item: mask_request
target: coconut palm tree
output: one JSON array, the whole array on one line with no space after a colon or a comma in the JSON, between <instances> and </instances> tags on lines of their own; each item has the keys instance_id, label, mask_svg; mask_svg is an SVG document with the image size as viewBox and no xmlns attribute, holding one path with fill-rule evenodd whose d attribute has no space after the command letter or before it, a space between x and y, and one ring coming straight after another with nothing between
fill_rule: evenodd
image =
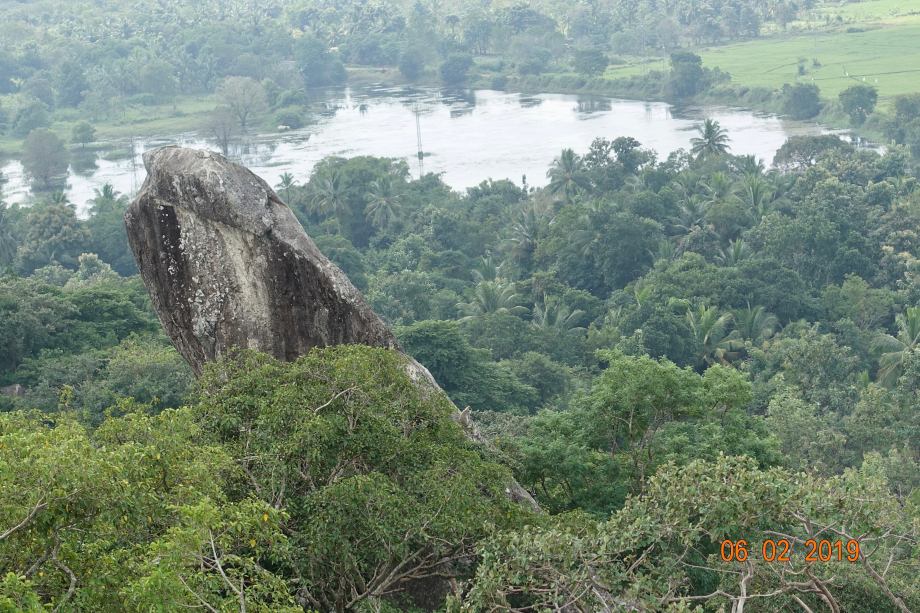
<instances>
[{"instance_id":1,"label":"coconut palm tree","mask_svg":"<svg viewBox=\"0 0 920 613\"><path fill-rule=\"evenodd\" d=\"M611 308L607 312L604 317L604 327L617 327L622 319L622 314L623 308L622 306L615 309Z\"/></svg>"},{"instance_id":2,"label":"coconut palm tree","mask_svg":"<svg viewBox=\"0 0 920 613\"><path fill-rule=\"evenodd\" d=\"M696 156L699 159L704 159L711 156L717 156L726 154L729 148L728 144L732 140L728 138L727 131L721 128L718 122L711 119L706 119L703 126L698 127L701 137L691 139L691 154Z\"/></svg>"},{"instance_id":3,"label":"coconut palm tree","mask_svg":"<svg viewBox=\"0 0 920 613\"><path fill-rule=\"evenodd\" d=\"M552 328L571 334L576 334L586 329L578 326L586 313L580 309L573 310L564 304L557 304L544 296L544 303L535 303L532 311L531 320L532 326L543 329Z\"/></svg>"},{"instance_id":4,"label":"coconut palm tree","mask_svg":"<svg viewBox=\"0 0 920 613\"><path fill-rule=\"evenodd\" d=\"M687 320L702 348L699 356L700 364L704 369L714 364L727 365L739 356L735 349L742 347L743 342L739 339L739 333L735 330L726 334L727 327L732 318L730 313L720 314L717 306L707 307L701 305L697 311L691 310L687 312Z\"/></svg>"},{"instance_id":5,"label":"coconut palm tree","mask_svg":"<svg viewBox=\"0 0 920 613\"><path fill-rule=\"evenodd\" d=\"M734 191L735 196L744 206L748 215L756 225L759 225L763 217L772 211L774 190L769 181L754 173L747 173L739 183L735 184Z\"/></svg>"},{"instance_id":6,"label":"coconut palm tree","mask_svg":"<svg viewBox=\"0 0 920 613\"><path fill-rule=\"evenodd\" d=\"M707 199L707 204L710 205L726 201L733 198L736 185L729 176L722 172L714 172L703 185Z\"/></svg>"},{"instance_id":7,"label":"coconut palm tree","mask_svg":"<svg viewBox=\"0 0 920 613\"><path fill-rule=\"evenodd\" d=\"M347 209L347 200L348 190L344 175L337 170L332 170L318 181L311 203L311 211L327 218L333 215L343 214Z\"/></svg>"},{"instance_id":8,"label":"coconut palm tree","mask_svg":"<svg viewBox=\"0 0 920 613\"><path fill-rule=\"evenodd\" d=\"M701 176L689 170L685 170L680 172L674 180L673 184L684 200L697 192L701 189Z\"/></svg>"},{"instance_id":9,"label":"coconut palm tree","mask_svg":"<svg viewBox=\"0 0 920 613\"><path fill-rule=\"evenodd\" d=\"M12 264L16 255L18 242L16 237L18 232L16 220L9 209L6 203L0 200L0 267L5 268Z\"/></svg>"},{"instance_id":10,"label":"coconut palm tree","mask_svg":"<svg viewBox=\"0 0 920 613\"><path fill-rule=\"evenodd\" d=\"M587 190L590 186L589 180L585 173L584 160L571 149L564 149L554 161L546 175L550 180L548 187L551 194L555 195L561 193L564 201L569 205L577 193L582 190Z\"/></svg>"},{"instance_id":11,"label":"coconut palm tree","mask_svg":"<svg viewBox=\"0 0 920 613\"><path fill-rule=\"evenodd\" d=\"M536 247L537 237L542 223L545 219L545 215L537 215L535 208L532 208L527 212L522 211L519 216L514 218L511 225L511 235L507 240L507 245L511 254L519 261L530 256Z\"/></svg>"},{"instance_id":12,"label":"coconut palm tree","mask_svg":"<svg viewBox=\"0 0 920 613\"><path fill-rule=\"evenodd\" d=\"M60 205L69 206L73 207L73 205L69 200L68 196L64 192L60 190L55 190L48 198L49 204L54 205Z\"/></svg>"},{"instance_id":13,"label":"coconut palm tree","mask_svg":"<svg viewBox=\"0 0 920 613\"><path fill-rule=\"evenodd\" d=\"M481 281L475 287L472 300L468 303L457 303L456 307L467 315L459 321L483 318L493 314L502 313L509 313L517 315L524 314L530 311L525 307L517 305L522 296L516 292L513 284L503 282L500 278L493 281Z\"/></svg>"},{"instance_id":14,"label":"coconut palm tree","mask_svg":"<svg viewBox=\"0 0 920 613\"><path fill-rule=\"evenodd\" d=\"M111 184L106 183L102 186L102 190L94 188L94 197L86 202L90 206L89 213L93 216L117 211L122 212L127 209L128 203L128 197L115 190Z\"/></svg>"},{"instance_id":15,"label":"coconut palm tree","mask_svg":"<svg viewBox=\"0 0 920 613\"><path fill-rule=\"evenodd\" d=\"M485 256L481 256L474 269L470 271L471 276L475 282L490 281L495 281L501 277L501 271L504 264L495 264L490 254Z\"/></svg>"},{"instance_id":16,"label":"coconut palm tree","mask_svg":"<svg viewBox=\"0 0 920 613\"><path fill-rule=\"evenodd\" d=\"M768 339L776 332L779 327L779 321L775 316L767 312L763 306L756 306L751 308L749 304L746 309L736 309L732 314L735 329L744 340Z\"/></svg>"},{"instance_id":17,"label":"coconut palm tree","mask_svg":"<svg viewBox=\"0 0 920 613\"><path fill-rule=\"evenodd\" d=\"M740 172L747 175L750 174L760 177L764 176L766 169L764 159L757 159L755 155L744 155L736 157L736 163L734 164Z\"/></svg>"},{"instance_id":18,"label":"coconut palm tree","mask_svg":"<svg viewBox=\"0 0 920 613\"><path fill-rule=\"evenodd\" d=\"M751 254L751 250L744 240L740 238L736 240L729 240L729 249L727 252L720 249L716 257L724 266L731 267L735 267L739 265L741 261L748 259Z\"/></svg>"},{"instance_id":19,"label":"coconut palm tree","mask_svg":"<svg viewBox=\"0 0 920 613\"><path fill-rule=\"evenodd\" d=\"M674 243L665 239L659 241L658 250L655 252L649 251L656 263L660 260L668 262L672 261L680 255L680 250Z\"/></svg>"},{"instance_id":20,"label":"coconut palm tree","mask_svg":"<svg viewBox=\"0 0 920 613\"><path fill-rule=\"evenodd\" d=\"M588 203L589 213L583 215L579 217L579 221L580 227L570 232L567 238L568 242L584 257L591 257L594 247L601 236L601 232L597 227L592 227L591 218L591 212L597 213L609 207L618 208L618 204L605 201L594 200Z\"/></svg>"},{"instance_id":21,"label":"coconut palm tree","mask_svg":"<svg viewBox=\"0 0 920 613\"><path fill-rule=\"evenodd\" d=\"M289 205L291 202L291 189L296 186L296 182L291 174L286 172L279 176L279 182L275 187L276 190L280 190L284 192L285 200Z\"/></svg>"},{"instance_id":22,"label":"coconut palm tree","mask_svg":"<svg viewBox=\"0 0 920 613\"><path fill-rule=\"evenodd\" d=\"M401 202L403 197L388 175L384 175L371 183L370 190L366 196L368 204L365 210L368 219L372 219L372 225L386 230L387 225L398 217L402 210Z\"/></svg>"},{"instance_id":23,"label":"coconut palm tree","mask_svg":"<svg viewBox=\"0 0 920 613\"><path fill-rule=\"evenodd\" d=\"M887 387L893 387L899 379L904 362L909 354L917 350L920 345L920 307L908 308L906 314L898 314L895 321L898 331L897 337L886 334L877 336L872 343L873 352L880 353L879 364L880 368L876 378L878 382Z\"/></svg>"},{"instance_id":24,"label":"coconut palm tree","mask_svg":"<svg viewBox=\"0 0 920 613\"><path fill-rule=\"evenodd\" d=\"M672 231L678 235L689 234L695 227L699 227L706 223L708 210L709 210L710 204L705 197L699 194L693 194L680 202L680 210L677 216L672 219Z\"/></svg>"}]
</instances>

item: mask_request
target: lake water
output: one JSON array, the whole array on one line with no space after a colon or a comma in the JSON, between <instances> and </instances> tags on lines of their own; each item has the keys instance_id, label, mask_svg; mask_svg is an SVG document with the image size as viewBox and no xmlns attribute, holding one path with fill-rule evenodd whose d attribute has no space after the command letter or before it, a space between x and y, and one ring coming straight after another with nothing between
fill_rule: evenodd
<instances>
[{"instance_id":1,"label":"lake water","mask_svg":"<svg viewBox=\"0 0 920 613\"><path fill-rule=\"evenodd\" d=\"M510 93L486 90L366 87L325 90L312 94L326 107L313 124L297 131L253 136L248 144L230 154L274 186L283 172L290 172L299 183L306 180L316 162L327 155L346 156L366 155L406 158L416 178L419 172L417 127L421 134L424 172L443 172L443 180L458 191L487 179L509 178L519 185L524 174L530 186L546 185L546 169L564 147L584 154L595 137L631 136L658 153L661 160L678 148L688 149L704 116L717 120L730 133L732 153L755 155L770 164L775 152L791 134L829 132L819 126L785 121L771 115L727 107L691 108L679 112L667 103L614 99L596 96ZM164 137L126 140L117 144L126 152L124 159L107 161L100 151L74 157L67 188L68 196L82 214L95 189L109 182L119 191L132 196L144 181L145 173L141 156L147 149L165 144L219 150L201 135L192 133ZM18 160L4 165L3 197L8 203L28 201L28 187Z\"/></svg>"}]
</instances>

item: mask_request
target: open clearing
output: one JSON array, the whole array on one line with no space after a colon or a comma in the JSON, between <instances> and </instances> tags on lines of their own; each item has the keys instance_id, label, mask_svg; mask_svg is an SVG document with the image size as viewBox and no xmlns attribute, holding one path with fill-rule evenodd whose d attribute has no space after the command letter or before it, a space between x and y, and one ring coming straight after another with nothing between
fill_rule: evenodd
<instances>
[{"instance_id":1,"label":"open clearing","mask_svg":"<svg viewBox=\"0 0 920 613\"><path fill-rule=\"evenodd\" d=\"M813 12L800 12L802 20L789 24L787 32L766 26L758 39L691 49L701 56L706 67L717 67L731 74L733 83L748 87L760 86L778 90L785 83L807 82L818 85L824 98L832 99L852 84L865 82L877 88L883 104L897 94L920 92L920 3L916 0L877 0L837 5L830 3L823 4ZM608 67L605 78L619 78L664 68L659 56L646 63L640 58L630 57L627 64ZM805 58L805 75L798 75L799 58ZM812 65L815 58L821 66ZM812 28L817 24L817 36Z\"/></svg>"}]
</instances>

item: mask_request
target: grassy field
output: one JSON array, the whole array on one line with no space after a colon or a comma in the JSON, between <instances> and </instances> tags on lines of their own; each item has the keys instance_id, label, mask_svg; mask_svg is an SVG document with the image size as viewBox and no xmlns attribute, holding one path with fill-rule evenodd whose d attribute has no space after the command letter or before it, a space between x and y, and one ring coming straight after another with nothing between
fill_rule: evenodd
<instances>
[{"instance_id":1,"label":"grassy field","mask_svg":"<svg viewBox=\"0 0 920 613\"><path fill-rule=\"evenodd\" d=\"M914 23L868 26L864 32L839 32L818 35L818 51L814 52L814 39L810 36L766 39L706 49L699 52L706 67L717 67L730 73L734 82L744 86L762 86L776 89L787 83L804 82L818 84L824 98L834 98L850 85L865 82L877 88L882 101L889 99L895 95L920 91L920 19ZM800 57L808 58L805 64L806 74L802 76L797 75L797 62ZM821 67L812 66L812 58L817 58Z\"/></svg>"},{"instance_id":2,"label":"grassy field","mask_svg":"<svg viewBox=\"0 0 920 613\"><path fill-rule=\"evenodd\" d=\"M800 21L790 24L787 32L768 31L758 40L712 47L699 50L705 66L718 67L730 73L734 82L744 86L781 87L784 83L813 82L820 87L823 97L831 99L851 85L864 82L877 88L882 106L895 95L920 91L920 3L916 0L873 0L843 4L823 3L811 14L800 13L800 17L817 18L814 22ZM806 75L798 75L798 59L805 57ZM821 66L813 66L812 59L817 59ZM811 28L817 23L817 37Z\"/></svg>"},{"instance_id":3,"label":"grassy field","mask_svg":"<svg viewBox=\"0 0 920 613\"><path fill-rule=\"evenodd\" d=\"M806 82L818 85L824 98L832 99L852 84L865 82L878 88L882 108L896 94L920 92L920 0L875 0L839 5L828 3L821 5L816 11L818 25L816 38L808 21L791 22L785 32L773 27L765 28L761 37L755 40L692 49L703 58L704 65L710 68L718 67L730 73L735 84L749 87L760 86L778 90L785 83ZM627 64L608 67L605 78L619 78L662 69L662 60L644 62L642 58L628 57ZM798 75L798 58L805 58L806 75ZM821 66L814 66L812 59L817 59Z\"/></svg>"}]
</instances>

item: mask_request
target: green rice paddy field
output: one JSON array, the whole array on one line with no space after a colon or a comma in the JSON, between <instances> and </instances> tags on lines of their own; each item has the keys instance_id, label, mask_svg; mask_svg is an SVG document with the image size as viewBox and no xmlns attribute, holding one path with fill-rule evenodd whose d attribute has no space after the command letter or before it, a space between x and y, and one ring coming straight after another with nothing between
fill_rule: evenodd
<instances>
[{"instance_id":1,"label":"green rice paddy field","mask_svg":"<svg viewBox=\"0 0 920 613\"><path fill-rule=\"evenodd\" d=\"M799 14L807 20L790 24L787 31L765 28L761 37L755 40L693 49L703 58L704 66L717 67L731 74L733 83L749 87L760 86L775 89L786 83L804 82L819 85L823 98L832 99L852 84L864 82L878 88L882 108L896 94L920 92L920 0L876 0L868 2L819 4L814 14ZM663 62L659 61L644 65L634 62L621 66L611 66L604 77L615 78L644 72L649 69L661 69ZM805 75L798 75L799 58L805 58ZM812 28L817 22L817 36ZM817 59L820 66L813 65L813 59Z\"/></svg>"}]
</instances>

